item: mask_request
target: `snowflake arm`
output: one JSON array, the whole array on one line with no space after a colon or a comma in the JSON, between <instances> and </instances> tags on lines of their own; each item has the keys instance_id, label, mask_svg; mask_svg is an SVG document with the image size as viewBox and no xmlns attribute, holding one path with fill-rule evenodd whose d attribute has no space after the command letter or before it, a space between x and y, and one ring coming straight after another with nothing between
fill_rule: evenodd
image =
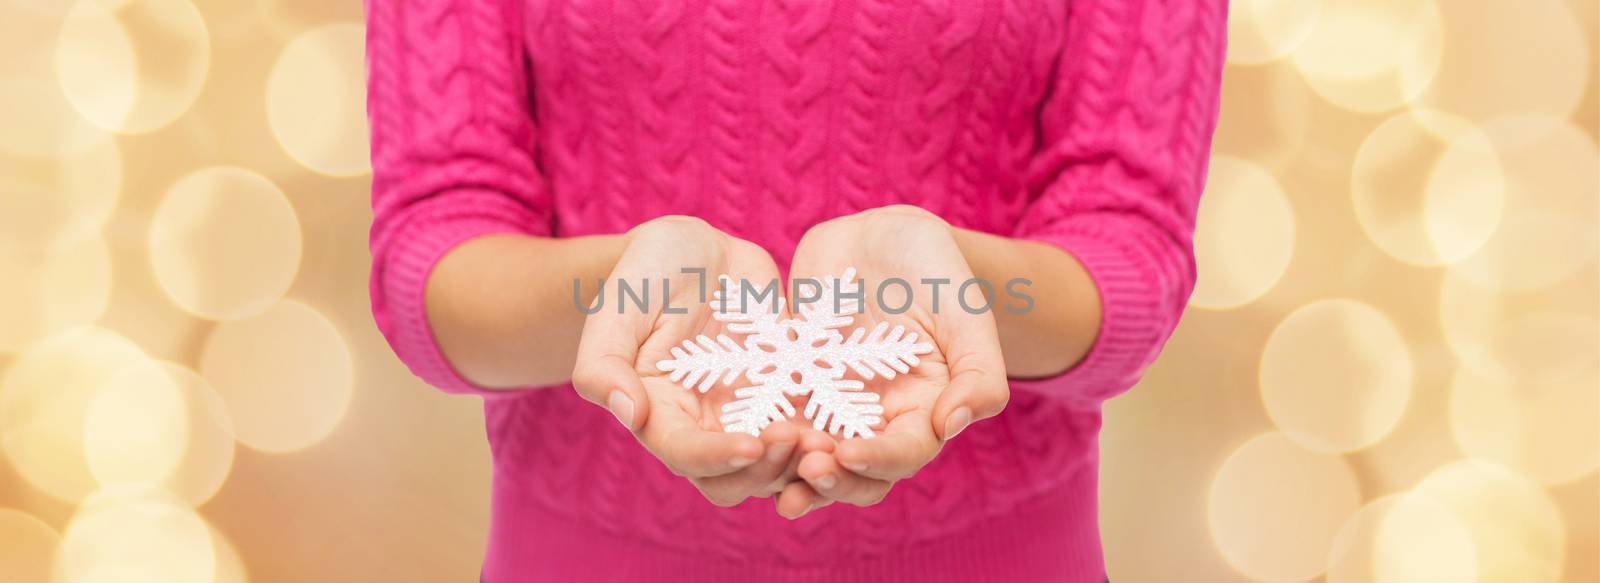
<instances>
[{"instance_id":1,"label":"snowflake arm","mask_svg":"<svg viewBox=\"0 0 1600 583\"><path fill-rule=\"evenodd\" d=\"M794 416L795 410L782 389L770 384L745 387L735 390L736 400L723 405L723 414L719 419L726 432L741 432L756 436L767 426L774 422Z\"/></svg>"},{"instance_id":2,"label":"snowflake arm","mask_svg":"<svg viewBox=\"0 0 1600 583\"><path fill-rule=\"evenodd\" d=\"M876 436L871 427L882 423L883 406L879 403L880 395L862 390L865 384L860 381L837 379L832 379L813 387L804 410L805 416L813 420L813 427L818 430L838 434L847 439L855 437L870 438Z\"/></svg>"},{"instance_id":3,"label":"snowflake arm","mask_svg":"<svg viewBox=\"0 0 1600 583\"><path fill-rule=\"evenodd\" d=\"M742 374L766 363L766 353L757 347L740 345L727 335L720 335L714 340L703 334L694 339L684 341L681 345L670 350L672 358L655 363L658 369L668 373L671 380L688 388L696 388L703 394L715 385L719 378L724 385L730 384Z\"/></svg>"},{"instance_id":4,"label":"snowflake arm","mask_svg":"<svg viewBox=\"0 0 1600 583\"><path fill-rule=\"evenodd\" d=\"M918 355L932 352L933 346L929 343L918 343L918 334L914 332L907 333L903 326L896 325L891 329L887 323L881 321L869 333L863 328L854 329L850 336L842 341L829 343L817 348L817 357L835 367L846 366L867 381L879 376L892 380L899 374L905 374L920 363Z\"/></svg>"}]
</instances>

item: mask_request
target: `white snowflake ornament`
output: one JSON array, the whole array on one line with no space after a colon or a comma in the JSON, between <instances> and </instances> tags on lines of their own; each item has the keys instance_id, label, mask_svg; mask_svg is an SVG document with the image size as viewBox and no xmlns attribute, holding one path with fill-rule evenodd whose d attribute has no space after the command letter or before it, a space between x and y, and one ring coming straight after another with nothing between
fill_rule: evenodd
<instances>
[{"instance_id":1,"label":"white snowflake ornament","mask_svg":"<svg viewBox=\"0 0 1600 583\"><path fill-rule=\"evenodd\" d=\"M773 310L772 304L747 305L737 289L728 290L731 280L724 275L712 301L713 318L726 324L729 332L746 335L742 343L722 333L714 339L701 335L669 350L672 358L655 364L673 381L704 393L721 381L726 386L743 374L753 385L735 390L736 400L724 405L720 419L726 431L758 435L770 423L796 415L788 396L809 396L802 414L817 428L846 438L875 436L871 427L882 423L883 408L878 394L864 391L864 381L880 376L891 379L921 363L918 356L933 351L931 343L918 343L918 334L881 322L869 331L856 327L847 338L839 331L850 324L859 306L859 287L852 267L836 280L822 282L821 299L798 306L799 318L779 319L785 302L780 295ZM844 379L848 368L864 380Z\"/></svg>"}]
</instances>

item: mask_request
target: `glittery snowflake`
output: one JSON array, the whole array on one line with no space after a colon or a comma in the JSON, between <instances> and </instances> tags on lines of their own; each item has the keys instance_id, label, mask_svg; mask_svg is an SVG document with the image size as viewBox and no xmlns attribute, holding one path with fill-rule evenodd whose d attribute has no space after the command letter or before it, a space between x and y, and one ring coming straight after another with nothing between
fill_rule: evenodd
<instances>
[{"instance_id":1,"label":"glittery snowflake","mask_svg":"<svg viewBox=\"0 0 1600 583\"><path fill-rule=\"evenodd\" d=\"M901 326L880 322L870 330L857 327L846 337L840 330L851 324L859 308L860 284L852 267L838 278L822 282L819 300L798 304L798 318L779 319L785 303L781 296L774 302L756 302L724 276L712 300L713 318L726 324L727 331L744 336L742 343L723 333L713 339L703 334L669 350L672 358L655 364L673 381L704 393L720 381L727 386L743 375L752 385L735 389L735 400L724 405L720 419L726 431L757 435L772 422L796 416L788 396L808 396L803 412L815 428L846 437L874 437L873 427L882 423L883 408L878 394L864 390L864 381L908 373L933 346ZM845 379L847 369L863 380Z\"/></svg>"}]
</instances>

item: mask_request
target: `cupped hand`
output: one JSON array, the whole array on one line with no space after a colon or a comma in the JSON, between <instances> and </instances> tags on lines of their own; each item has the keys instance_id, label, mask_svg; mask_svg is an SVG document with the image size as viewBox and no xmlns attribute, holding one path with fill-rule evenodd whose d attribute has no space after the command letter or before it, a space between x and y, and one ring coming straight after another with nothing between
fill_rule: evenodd
<instances>
[{"instance_id":1,"label":"cupped hand","mask_svg":"<svg viewBox=\"0 0 1600 583\"><path fill-rule=\"evenodd\" d=\"M757 282L771 281L779 275L772 258L757 245L723 233L698 218L667 216L643 223L626 234L626 246L598 298L599 309L586 317L571 381L582 397L609 410L672 472L691 481L710 502L728 507L749 497L773 495L794 479L797 464L796 447L809 428L789 423L774 423L757 436L724 432L718 419L722 405L732 397L731 387L703 393L673 383L654 365L685 339L721 333L723 324L713 319L707 297L721 274ZM619 294L624 281L635 295ZM633 301L636 295L647 304L643 310ZM705 270L685 273L684 268Z\"/></svg>"},{"instance_id":2,"label":"cupped hand","mask_svg":"<svg viewBox=\"0 0 1600 583\"><path fill-rule=\"evenodd\" d=\"M853 265L862 284L862 309L853 326L899 325L933 342L936 348L908 373L868 381L866 388L881 394L885 426L873 439L836 440L823 433L803 434L797 475L804 480L787 484L778 500L778 513L794 519L833 500L863 506L879 503L896 481L911 477L936 456L944 444L972 422L998 414L1009 400L1009 390L995 322L981 284L961 285L974 277L946 221L918 207L894 206L870 210L821 223L809 230L796 249L790 277L828 281ZM896 278L907 284L884 283Z\"/></svg>"}]
</instances>

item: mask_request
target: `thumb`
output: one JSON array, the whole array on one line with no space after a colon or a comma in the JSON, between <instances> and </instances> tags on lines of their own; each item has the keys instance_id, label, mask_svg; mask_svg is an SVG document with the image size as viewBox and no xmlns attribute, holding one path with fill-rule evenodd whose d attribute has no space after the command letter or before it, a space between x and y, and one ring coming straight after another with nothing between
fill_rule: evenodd
<instances>
[{"instance_id":1,"label":"thumb","mask_svg":"<svg viewBox=\"0 0 1600 583\"><path fill-rule=\"evenodd\" d=\"M602 311L588 317L584 325L572 378L574 389L585 399L608 410L630 431L639 432L649 416L649 404L642 381L633 365L636 360L640 341L636 336L637 325L621 315Z\"/></svg>"},{"instance_id":2,"label":"thumb","mask_svg":"<svg viewBox=\"0 0 1600 583\"><path fill-rule=\"evenodd\" d=\"M940 342L950 369L950 383L941 393L935 402L931 418L934 424L934 430L941 440L949 440L973 422L999 414L1009 401L1009 386L996 332L991 321L974 329L963 330L955 335L950 342Z\"/></svg>"},{"instance_id":3,"label":"thumb","mask_svg":"<svg viewBox=\"0 0 1600 583\"><path fill-rule=\"evenodd\" d=\"M649 403L641 380L629 362L618 356L609 354L587 360L580 354L573 376L573 384L579 395L591 402L606 408L630 431L638 432L643 428L644 422L649 416Z\"/></svg>"}]
</instances>

